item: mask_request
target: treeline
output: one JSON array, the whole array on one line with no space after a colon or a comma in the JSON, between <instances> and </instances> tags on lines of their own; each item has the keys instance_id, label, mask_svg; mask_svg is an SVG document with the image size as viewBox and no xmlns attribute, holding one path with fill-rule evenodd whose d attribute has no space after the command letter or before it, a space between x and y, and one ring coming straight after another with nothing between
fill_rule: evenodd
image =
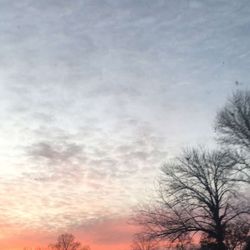
<instances>
[{"instance_id":1,"label":"treeline","mask_svg":"<svg viewBox=\"0 0 250 250\"><path fill-rule=\"evenodd\" d=\"M218 113L215 120L215 129L217 145L213 150L204 147L188 148L173 160L168 162L163 166L158 184L158 199L139 207L134 218L134 222L142 227L142 231L136 235L131 250L155 250L160 248L169 249L187 249L220 250L250 249L250 225L249 221L250 211L249 195L250 173L250 91L238 91L230 97L225 105Z\"/></svg>"}]
</instances>

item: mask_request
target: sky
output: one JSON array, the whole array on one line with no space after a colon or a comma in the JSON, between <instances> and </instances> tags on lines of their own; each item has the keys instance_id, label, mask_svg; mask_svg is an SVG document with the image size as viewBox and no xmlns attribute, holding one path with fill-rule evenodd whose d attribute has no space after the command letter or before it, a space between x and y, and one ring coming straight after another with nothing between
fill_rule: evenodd
<instances>
[{"instance_id":1,"label":"sky","mask_svg":"<svg viewBox=\"0 0 250 250\"><path fill-rule=\"evenodd\" d=\"M184 148L199 145L213 146L215 136L213 126L216 113L224 104L227 98L237 89L247 89L250 85L250 2L246 0L94 0L0 0L0 168L0 250L20 250L24 247L45 246L54 241L59 234L66 232L74 233L84 244L89 244L93 250L128 250L133 233L138 229L128 223L135 207L152 197L162 164L176 155Z\"/></svg>"}]
</instances>

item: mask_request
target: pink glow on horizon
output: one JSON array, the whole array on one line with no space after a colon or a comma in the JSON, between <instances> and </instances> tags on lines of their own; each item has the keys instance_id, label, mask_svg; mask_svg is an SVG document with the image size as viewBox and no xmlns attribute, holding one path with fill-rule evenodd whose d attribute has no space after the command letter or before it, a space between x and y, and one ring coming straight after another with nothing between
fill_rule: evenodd
<instances>
[{"instance_id":1,"label":"pink glow on horizon","mask_svg":"<svg viewBox=\"0 0 250 250\"><path fill-rule=\"evenodd\" d=\"M81 241L82 245L89 245L91 248L91 250L104 250L108 249L113 250L126 250L130 249L130 246L133 235L136 232L137 228L129 224L127 218L122 218L118 219L113 219L107 220L90 225L69 230L66 232L74 234L77 240ZM4 232L9 236L0 238L0 250L22 250L25 248L23 247L35 249L37 247L45 247L49 244L55 242L58 235L66 231L61 232L53 233L37 231L25 231L15 232L11 233L11 227L8 232Z\"/></svg>"}]
</instances>

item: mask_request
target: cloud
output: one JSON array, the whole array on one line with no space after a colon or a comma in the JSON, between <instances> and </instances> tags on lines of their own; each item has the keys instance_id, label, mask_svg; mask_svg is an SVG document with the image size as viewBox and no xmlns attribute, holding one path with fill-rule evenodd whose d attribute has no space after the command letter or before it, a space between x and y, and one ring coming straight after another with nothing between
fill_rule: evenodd
<instances>
[{"instance_id":1,"label":"cloud","mask_svg":"<svg viewBox=\"0 0 250 250\"><path fill-rule=\"evenodd\" d=\"M32 158L37 159L35 158L45 159L51 163L52 164L59 164L62 162L67 162L71 160L72 158L76 158L80 155L81 155L82 148L78 145L74 144L73 143L69 144L67 142L62 145L52 145L48 142L42 142L31 146L29 150L28 148L28 153Z\"/></svg>"},{"instance_id":2,"label":"cloud","mask_svg":"<svg viewBox=\"0 0 250 250\"><path fill-rule=\"evenodd\" d=\"M131 207L144 199L146 194L151 192L155 176L162 163L177 152L181 147L204 143L213 144L212 122L217 109L236 86L236 80L246 87L250 77L249 64L249 12L250 6L248 1L183 1L131 1L98 0L90 1L21 1L2 1L0 27L2 31L0 65L0 91L1 99L0 150L1 180L0 184L1 218L3 225L25 230L56 230L87 224L91 221L129 213ZM99 242L106 242L103 237Z\"/></svg>"},{"instance_id":3,"label":"cloud","mask_svg":"<svg viewBox=\"0 0 250 250\"><path fill-rule=\"evenodd\" d=\"M53 232L89 223L104 218L109 219L124 214L129 214L131 207L144 197L148 189L152 189L153 180L158 168L166 155L164 148L159 149L162 142L147 125L138 123L134 130L124 130L121 135L113 138L108 134L90 128L80 129L74 133L70 133L59 128L45 128L33 131L33 143L23 147L23 164L25 168L21 169L21 175L2 179L0 197L3 204L1 212L2 216L1 220L5 219L21 230L47 230ZM149 185L145 186L145 180Z\"/></svg>"}]
</instances>

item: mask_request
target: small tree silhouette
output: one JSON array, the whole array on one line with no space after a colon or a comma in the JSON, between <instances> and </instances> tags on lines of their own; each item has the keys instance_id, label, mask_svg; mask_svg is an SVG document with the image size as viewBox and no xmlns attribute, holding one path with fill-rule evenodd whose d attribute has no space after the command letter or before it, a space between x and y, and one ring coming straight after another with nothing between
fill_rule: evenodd
<instances>
[{"instance_id":1,"label":"small tree silhouette","mask_svg":"<svg viewBox=\"0 0 250 250\"><path fill-rule=\"evenodd\" d=\"M75 240L75 239L74 235L66 233L64 234L60 234L62 235L58 236L57 241L55 244L50 244L49 247L54 250L90 250L89 246L82 246L80 242Z\"/></svg>"}]
</instances>

